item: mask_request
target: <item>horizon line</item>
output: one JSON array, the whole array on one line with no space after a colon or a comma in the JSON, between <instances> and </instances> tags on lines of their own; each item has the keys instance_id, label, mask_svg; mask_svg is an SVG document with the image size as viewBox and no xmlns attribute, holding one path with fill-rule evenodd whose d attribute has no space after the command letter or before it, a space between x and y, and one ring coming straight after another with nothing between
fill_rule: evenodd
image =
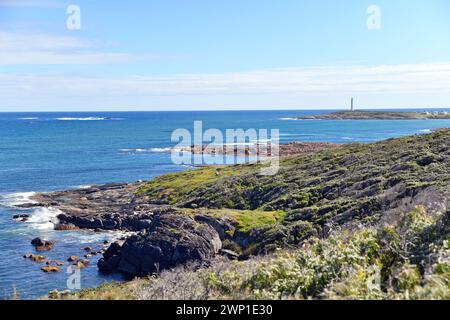
<instances>
[{"instance_id":1,"label":"horizon line","mask_svg":"<svg viewBox=\"0 0 450 320\"><path fill-rule=\"evenodd\" d=\"M51 111L52 110L44 111L31 111L27 110L11 111L0 111L0 113L86 113L95 112L99 113L106 112L110 113L119 112L136 112L134 113L143 112L223 112L258 111L329 111L327 110L333 111L337 110L342 111L348 110L348 108L338 108L330 107L332 108L323 107L325 108L303 109L304 108L299 109L295 108L291 109L273 109L267 108L258 109L254 108L246 109L248 108L238 109L225 109L221 110L211 109L177 109L165 110L161 109L151 110L127 110L123 109L117 110L81 110ZM433 110L441 110L450 109L450 107L412 107L410 108L406 107L371 107L367 108L361 108L355 109L355 111L364 110L364 111L379 110L418 110L422 109Z\"/></svg>"}]
</instances>

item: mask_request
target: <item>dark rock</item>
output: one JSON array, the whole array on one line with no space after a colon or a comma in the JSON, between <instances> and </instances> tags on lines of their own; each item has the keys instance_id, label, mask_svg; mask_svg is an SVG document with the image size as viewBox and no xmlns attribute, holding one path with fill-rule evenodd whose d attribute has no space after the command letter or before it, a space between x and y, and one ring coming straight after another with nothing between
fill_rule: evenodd
<instances>
[{"instance_id":1,"label":"dark rock","mask_svg":"<svg viewBox=\"0 0 450 320\"><path fill-rule=\"evenodd\" d=\"M42 240L42 239L38 237L39 238L34 238L31 242L32 245L34 245L37 251L48 251L54 248L54 242L52 241L46 240Z\"/></svg>"},{"instance_id":2,"label":"dark rock","mask_svg":"<svg viewBox=\"0 0 450 320\"><path fill-rule=\"evenodd\" d=\"M131 230L139 231L143 229L150 229L152 225L152 220L148 219L144 219L140 220L137 219L130 221L129 225Z\"/></svg>"},{"instance_id":3,"label":"dark rock","mask_svg":"<svg viewBox=\"0 0 450 320\"><path fill-rule=\"evenodd\" d=\"M113 230L120 225L117 221L113 220L102 220L102 224L104 229L109 230Z\"/></svg>"},{"instance_id":4,"label":"dark rock","mask_svg":"<svg viewBox=\"0 0 450 320\"><path fill-rule=\"evenodd\" d=\"M31 216L27 214L16 214L18 215L14 215L13 218L14 219L27 219Z\"/></svg>"},{"instance_id":5,"label":"dark rock","mask_svg":"<svg viewBox=\"0 0 450 320\"><path fill-rule=\"evenodd\" d=\"M167 269L191 261L206 261L211 259L218 253L221 248L222 243L218 234L211 226L205 224L201 224L186 216L170 214L165 214L155 217L151 226L146 234L139 234L129 237L122 246L116 242L110 246L98 263L99 271L106 272L118 271L127 274L137 276L144 276L157 273L161 270Z\"/></svg>"}]
</instances>

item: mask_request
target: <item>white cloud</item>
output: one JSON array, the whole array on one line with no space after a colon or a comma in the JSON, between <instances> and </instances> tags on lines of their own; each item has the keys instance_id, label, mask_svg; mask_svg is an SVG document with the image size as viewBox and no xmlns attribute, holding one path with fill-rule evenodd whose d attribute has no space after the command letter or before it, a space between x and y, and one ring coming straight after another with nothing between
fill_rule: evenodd
<instances>
[{"instance_id":1,"label":"white cloud","mask_svg":"<svg viewBox=\"0 0 450 320\"><path fill-rule=\"evenodd\" d=\"M113 52L109 50L112 44L98 41L87 40L82 38L70 36L60 36L41 33L32 33L9 32L0 30L0 66L31 65L83 65L123 63L144 60L176 59L185 58L183 55L169 54L140 54L138 55L120 52Z\"/></svg>"},{"instance_id":2,"label":"white cloud","mask_svg":"<svg viewBox=\"0 0 450 320\"><path fill-rule=\"evenodd\" d=\"M4 106L51 106L58 105L84 108L91 107L153 107L170 106L175 107L254 106L271 104L275 107L289 107L308 103L310 107L330 105L335 106L352 94L369 105L376 103L386 107L393 107L393 100L397 106L408 106L433 107L422 103L445 103L450 106L450 61L442 63L365 66L334 66L276 69L255 71L209 74L187 74L163 76L94 77L90 76L52 75L35 75L4 74L0 75L0 94Z\"/></svg>"},{"instance_id":3,"label":"white cloud","mask_svg":"<svg viewBox=\"0 0 450 320\"><path fill-rule=\"evenodd\" d=\"M105 52L102 44L98 42L85 40L77 37L61 36L57 36L39 33L21 33L0 31L0 65L61 65L84 64L88 65L97 64L108 64L113 63L128 62L136 58L130 54L111 52Z\"/></svg>"}]
</instances>

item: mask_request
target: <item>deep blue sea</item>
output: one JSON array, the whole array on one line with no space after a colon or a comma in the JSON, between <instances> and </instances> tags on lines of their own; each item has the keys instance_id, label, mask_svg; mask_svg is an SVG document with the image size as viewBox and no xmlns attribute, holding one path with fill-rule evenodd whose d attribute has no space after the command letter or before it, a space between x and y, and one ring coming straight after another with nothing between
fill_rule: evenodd
<instances>
[{"instance_id":1,"label":"deep blue sea","mask_svg":"<svg viewBox=\"0 0 450 320\"><path fill-rule=\"evenodd\" d=\"M68 277L64 267L62 273L46 274L40 270L41 265L22 258L25 253L34 252L29 240L37 236L56 241L55 249L44 253L47 258L64 261L71 255L83 256L82 247L89 246L101 249L103 240L119 237L114 233L97 233L85 231L70 232L54 231L49 221L57 212L48 209L18 210L12 205L26 202L31 193L65 189L112 182L127 182L149 179L161 174L187 168L172 163L170 154L163 151L175 145L171 142L171 132L181 127L192 131L194 120L202 120L204 129L280 129L280 142L297 141L322 141L342 143L362 142L367 143L400 136L429 133L432 128L450 127L450 120L358 121L294 121L293 117L328 112L324 111L240 111L218 112L132 112L42 113L0 113L0 298L9 298L15 287L22 299L33 299L43 296L53 289L66 290ZM81 271L81 288L95 287L103 282L122 279L118 275L106 276L97 273L96 257L88 268ZM32 215L31 219L24 223L13 220L12 216L19 213L27 213Z\"/></svg>"}]
</instances>

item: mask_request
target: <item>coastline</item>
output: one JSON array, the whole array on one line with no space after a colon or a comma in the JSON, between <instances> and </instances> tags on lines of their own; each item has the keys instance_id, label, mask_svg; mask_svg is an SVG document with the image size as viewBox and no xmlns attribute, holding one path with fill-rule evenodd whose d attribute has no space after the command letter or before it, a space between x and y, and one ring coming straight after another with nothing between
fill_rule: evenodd
<instances>
[{"instance_id":1,"label":"coastline","mask_svg":"<svg viewBox=\"0 0 450 320\"><path fill-rule=\"evenodd\" d=\"M371 245L383 260L383 241L390 241L385 232L387 224L408 241L411 232L420 232L417 236L428 245L445 246L445 233L430 236L429 230L443 230L447 227L448 203L450 196L446 187L448 183L446 162L434 156L422 156L421 146L433 142L433 152L441 150L439 146L449 139L450 130L446 129L426 135L418 135L384 141L368 145L346 146L340 149L324 151L303 157L286 158L283 164L293 166L290 173L282 173L283 179L290 175L299 173L293 167L311 168L311 177L315 176L317 170L329 179L331 174L339 185L345 185L355 177L343 169L323 169L336 159L365 176L369 173L374 176L370 180L364 179L352 182L352 187L345 187L332 203L326 182L321 188L325 193L323 202L317 202L314 213L308 204L294 203L299 208L277 215L265 208L264 215L273 214L273 220L266 220L261 224L244 220L248 225L241 224L239 213L246 216L258 214L258 210L243 211L230 204L230 209L214 209L223 205L212 202L211 195L226 187L225 181L229 180L236 184L236 176L245 176L248 180L255 171L244 166L233 173L223 172L222 179L215 177L214 170L207 168L162 176L139 187L137 195L164 202L168 211L158 212L147 218L149 225L120 245L113 244L105 253L98 267L109 272L123 272L145 277L125 284L109 284L70 295L55 292L50 298L59 299L93 299L106 295L123 295L135 299L162 298L159 286L166 286L177 277L177 290L193 284L192 279L196 280L196 288L202 292L198 297L196 291L184 296L179 291L172 293L179 298L238 298L240 293L248 298L263 297L271 299L281 296L271 294L275 284L269 278L258 278L267 292L239 287L248 280L270 273L272 264L283 268L290 268L289 261L302 261L306 259L321 259L316 271L320 280L323 264L327 265L339 262L345 247L370 264L361 266L361 272L369 272L371 260L364 248ZM439 268L432 259L423 276L424 286L432 278L439 291L433 291L440 297L447 294L441 284L448 277L435 271ZM385 293L386 298L417 298L425 294L419 282L411 286L405 297L401 290ZM366 161L372 157L390 159L392 165L380 175L387 181L380 180L376 175L379 169L366 167ZM144 260L133 266L133 260L139 253L154 262L158 257L161 269L155 270ZM404 150L415 150L408 156L418 167L410 167L409 162L404 160L397 162L397 157ZM432 165L441 178L437 181L430 180L426 173L426 168ZM198 179L206 174L212 179L187 187L188 177ZM231 280L223 280L223 270L231 272L239 281L234 288ZM318 297L307 286L301 296L288 296L293 298ZM204 284L203 273L216 277L213 282ZM286 209L289 203L279 201L282 197L275 195L276 204ZM344 295L339 291L326 291L327 297ZM298 268L316 270L312 261ZM158 279L146 280L146 275L158 273ZM173 189L174 184L182 183L186 189L181 190ZM335 230L329 229L327 220L340 227ZM415 229L415 223L425 223L426 228ZM383 199L384 205L380 207L373 199ZM400 248L389 254L402 255ZM209 190L211 196L205 197L202 190ZM302 179L300 183L310 185L311 181ZM355 163L355 155L365 159ZM189 195L190 203L185 201L184 194ZM155 250L164 254L155 258ZM168 256L173 257L175 252L176 259L165 260ZM352 265L351 260L339 263ZM380 188L380 182L390 187ZM353 194L351 201L345 194ZM417 254L414 250L406 253L413 255ZM119 260L118 265L113 266L115 260ZM287 194L291 194L292 190L286 189ZM307 164L314 158L315 163ZM344 277L354 277L350 273ZM193 201L192 196L200 197ZM360 195L354 193L359 189ZM174 196L169 198L167 192ZM275 203L270 207L276 209Z\"/></svg>"},{"instance_id":2,"label":"coastline","mask_svg":"<svg viewBox=\"0 0 450 320\"><path fill-rule=\"evenodd\" d=\"M133 276L146 276L164 270L170 270L177 266L192 263L200 268L205 262L217 259L246 261L264 252L274 252L279 235L271 234L276 226L288 222L286 210L278 210L292 204L284 203L280 207L266 208L262 210L246 209L228 205L223 208L207 202L209 198L202 196L197 200L186 202L183 194L201 195L201 189L210 186L214 188L217 181L226 181L242 175L253 176L256 165L230 167L207 167L160 176L149 182L121 183L91 186L73 190L36 194L31 196L32 203L19 205L20 208L53 208L65 212L57 216L60 222L55 225L56 230L71 230L86 229L98 232L116 230L132 232L131 236L111 245L103 252L97 268L106 273L114 273L118 272ZM321 162L331 157L357 152L367 155L367 150L373 148L378 151L378 146L395 144L399 141L421 141L431 136L444 137L448 134L448 129L443 129L427 135L419 135L379 142L374 144L362 145L329 146L327 150L314 150L310 152L301 152L301 156L289 154L282 159L285 166L308 159L313 160L321 174L328 174ZM308 224L304 221L301 226L301 238L295 238L295 243L314 236L326 237L329 231L319 229L313 224ZM151 263L133 260L133 257L141 255L149 257ZM207 192L211 194L223 194L223 192ZM154 263L158 263L158 270L153 268ZM187 181L197 181L187 185ZM277 196L277 203L282 198ZM302 212L307 215L312 213Z\"/></svg>"}]
</instances>

